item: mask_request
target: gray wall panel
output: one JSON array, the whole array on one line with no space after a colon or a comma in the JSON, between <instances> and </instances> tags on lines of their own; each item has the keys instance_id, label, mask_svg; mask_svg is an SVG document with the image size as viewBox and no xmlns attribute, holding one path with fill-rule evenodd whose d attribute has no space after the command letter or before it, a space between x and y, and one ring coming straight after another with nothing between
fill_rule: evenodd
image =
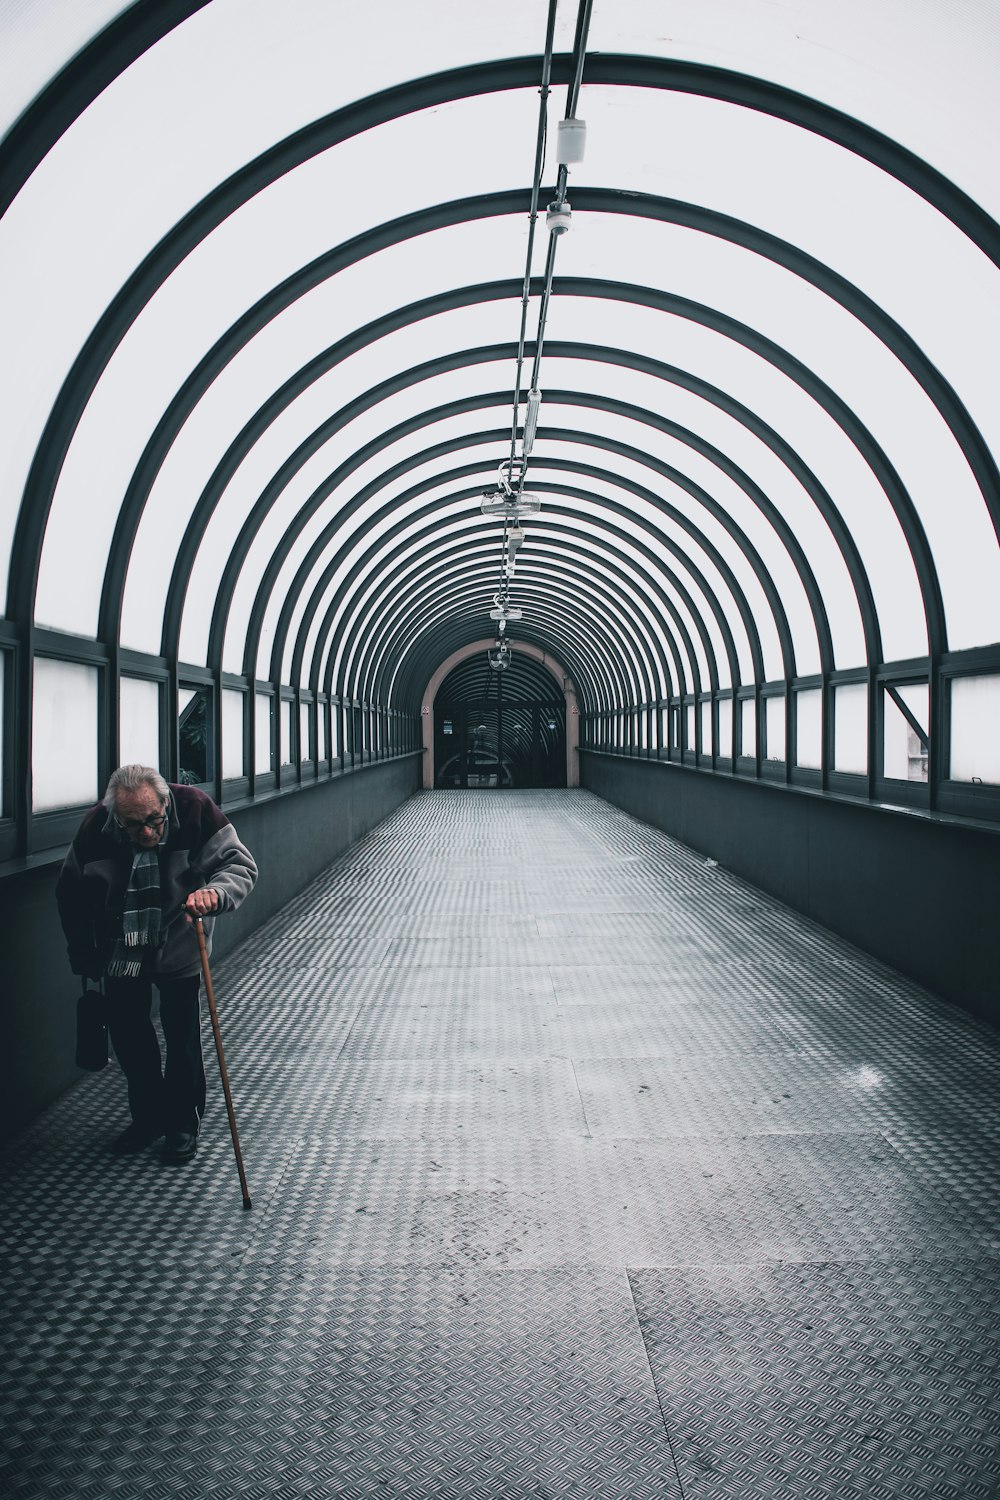
<instances>
[{"instance_id":1,"label":"gray wall panel","mask_svg":"<svg viewBox=\"0 0 1000 1500\"><path fill-rule=\"evenodd\" d=\"M631 760L582 751L580 783L610 803L659 828L834 931L943 998L997 1025L1000 1021L1000 831L890 808L850 803L799 790L724 777L664 762Z\"/></svg>"}]
</instances>

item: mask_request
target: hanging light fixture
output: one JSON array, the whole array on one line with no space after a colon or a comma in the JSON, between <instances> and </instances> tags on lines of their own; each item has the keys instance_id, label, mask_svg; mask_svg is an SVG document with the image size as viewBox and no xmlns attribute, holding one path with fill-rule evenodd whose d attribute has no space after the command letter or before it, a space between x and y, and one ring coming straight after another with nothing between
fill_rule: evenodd
<instances>
[{"instance_id":1,"label":"hanging light fixture","mask_svg":"<svg viewBox=\"0 0 1000 1500\"><path fill-rule=\"evenodd\" d=\"M486 516L515 520L522 516L539 512L542 502L538 495L523 491L519 494L491 491L483 491L481 503L481 513Z\"/></svg>"}]
</instances>

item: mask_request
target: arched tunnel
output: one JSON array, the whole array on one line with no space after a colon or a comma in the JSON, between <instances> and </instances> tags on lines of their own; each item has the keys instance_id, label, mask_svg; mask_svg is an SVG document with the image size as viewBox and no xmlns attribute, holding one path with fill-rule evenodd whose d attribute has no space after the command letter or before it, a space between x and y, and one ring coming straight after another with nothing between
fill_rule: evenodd
<instances>
[{"instance_id":1,"label":"arched tunnel","mask_svg":"<svg viewBox=\"0 0 1000 1500\"><path fill-rule=\"evenodd\" d=\"M702 1500L998 1494L996 1281L1000 775L999 18L990 0L508 0L370 0L14 0L0 8L0 866L6 1282L4 1492L17 1496L698 1496ZM76 1066L76 998L55 888L83 818L128 764L209 798L257 861L253 897L219 919L212 955L235 1104L231 1143L203 1015L210 1099L192 1162L112 1161L104 1148L126 1105L120 1069ZM242 1218L230 1155L241 1111L254 1210Z\"/></svg>"}]
</instances>

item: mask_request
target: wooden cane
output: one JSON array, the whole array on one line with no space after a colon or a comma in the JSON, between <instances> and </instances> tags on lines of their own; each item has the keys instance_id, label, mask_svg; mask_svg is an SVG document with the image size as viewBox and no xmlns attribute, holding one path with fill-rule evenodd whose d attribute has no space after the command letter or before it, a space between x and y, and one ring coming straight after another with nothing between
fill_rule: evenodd
<instances>
[{"instance_id":1,"label":"wooden cane","mask_svg":"<svg viewBox=\"0 0 1000 1500\"><path fill-rule=\"evenodd\" d=\"M252 1208L242 1157L224 1053L209 964L203 921L200 916L195 918L195 927L197 935L213 1033L228 1115L233 1145L241 1186L244 1210Z\"/></svg>"}]
</instances>

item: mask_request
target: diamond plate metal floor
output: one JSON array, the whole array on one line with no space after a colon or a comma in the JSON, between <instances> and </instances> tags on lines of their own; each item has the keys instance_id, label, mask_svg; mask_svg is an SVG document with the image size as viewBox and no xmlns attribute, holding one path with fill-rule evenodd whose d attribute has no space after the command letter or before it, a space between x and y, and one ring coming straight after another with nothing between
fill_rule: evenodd
<instances>
[{"instance_id":1,"label":"diamond plate metal floor","mask_svg":"<svg viewBox=\"0 0 1000 1500\"><path fill-rule=\"evenodd\" d=\"M167 1169L154 1154L113 1162L103 1148L123 1122L124 1089L116 1068L84 1080L13 1144L4 1167L4 1325L0 1341L0 1491L13 1497L289 1497L686 1497L690 1500L865 1500L1000 1496L998 1036L682 847L584 792L464 793L416 796L329 870L214 973L254 1210L243 1213L220 1091L216 1086L195 1163Z\"/></svg>"}]
</instances>

